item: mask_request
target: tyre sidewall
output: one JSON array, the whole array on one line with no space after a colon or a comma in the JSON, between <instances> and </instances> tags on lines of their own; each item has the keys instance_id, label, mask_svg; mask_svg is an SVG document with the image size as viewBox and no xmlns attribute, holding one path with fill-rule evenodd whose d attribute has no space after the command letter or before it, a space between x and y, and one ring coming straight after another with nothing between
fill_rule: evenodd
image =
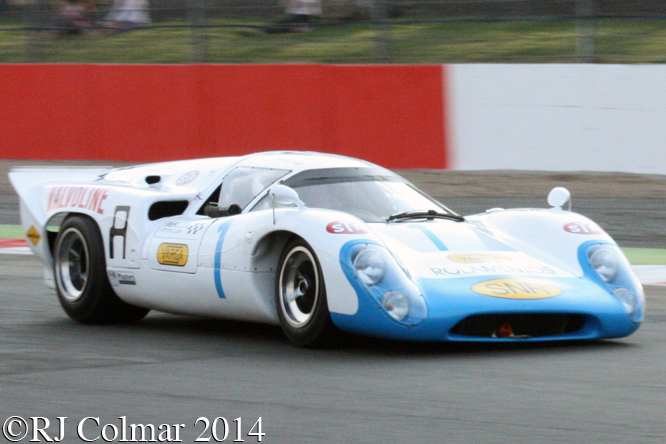
<instances>
[{"instance_id":1,"label":"tyre sidewall","mask_svg":"<svg viewBox=\"0 0 666 444\"><path fill-rule=\"evenodd\" d=\"M320 263L314 251L310 245L302 239L298 238L288 242L281 255L276 274L275 295L276 308L282 329L289 340L296 345L304 347L313 347L323 345L329 341L331 336L332 324L328 308L324 278ZM280 283L286 259L293 250L298 247L302 247L308 250L314 261L316 268L318 280L318 295L317 300L313 309L314 313L308 321L303 327L295 327L289 323L283 310L282 302L280 294L281 292Z\"/></svg>"},{"instance_id":2,"label":"tyre sidewall","mask_svg":"<svg viewBox=\"0 0 666 444\"><path fill-rule=\"evenodd\" d=\"M54 245L54 271L58 296L61 305L69 317L78 322L85 323L132 322L144 317L148 310L127 304L120 300L113 290L109 282L107 274L103 240L97 224L91 219L85 216L69 216L62 225ZM77 231L86 247L88 256L87 277L80 296L74 300L65 296L66 291L62 287L62 279L59 273L60 250L63 246L63 236L72 229Z\"/></svg>"}]
</instances>

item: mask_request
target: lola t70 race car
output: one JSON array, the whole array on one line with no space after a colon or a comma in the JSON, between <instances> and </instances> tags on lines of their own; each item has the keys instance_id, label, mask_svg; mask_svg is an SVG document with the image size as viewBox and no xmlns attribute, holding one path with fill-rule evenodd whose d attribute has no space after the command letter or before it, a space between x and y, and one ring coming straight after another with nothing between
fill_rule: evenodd
<instances>
[{"instance_id":1,"label":"lola t70 race car","mask_svg":"<svg viewBox=\"0 0 666 444\"><path fill-rule=\"evenodd\" d=\"M303 152L270 152L245 156L179 161L122 168L14 168L9 177L20 198L22 225L32 251L44 262L46 283L56 288L63 309L72 319L84 323L133 322L142 319L150 309L174 313L278 324L291 341L302 346L318 346L341 331L399 340L503 342L588 339L622 337L633 333L643 320L645 299L642 288L617 244L593 221L562 208L570 198L568 190L558 187L549 194L549 209L496 209L464 217L426 195L397 174L364 161L340 156Z\"/></svg>"}]
</instances>

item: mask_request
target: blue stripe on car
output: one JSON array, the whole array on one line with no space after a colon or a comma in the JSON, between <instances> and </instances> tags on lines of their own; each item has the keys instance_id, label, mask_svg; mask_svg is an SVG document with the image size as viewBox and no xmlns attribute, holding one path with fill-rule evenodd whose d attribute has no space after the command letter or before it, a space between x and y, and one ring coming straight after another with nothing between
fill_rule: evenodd
<instances>
[{"instance_id":1,"label":"blue stripe on car","mask_svg":"<svg viewBox=\"0 0 666 444\"><path fill-rule=\"evenodd\" d=\"M219 297L222 298L226 298L222 287L221 276L221 255L223 243L226 235L231 224L234 220L226 220L219 225L218 230L219 235L215 250L214 267L214 276L216 289Z\"/></svg>"},{"instance_id":2,"label":"blue stripe on car","mask_svg":"<svg viewBox=\"0 0 666 444\"><path fill-rule=\"evenodd\" d=\"M409 226L409 228L416 229L420 231L428 237L429 239L435 246L439 251L448 251L448 249L444 243L429 229L420 224L414 224Z\"/></svg>"}]
</instances>

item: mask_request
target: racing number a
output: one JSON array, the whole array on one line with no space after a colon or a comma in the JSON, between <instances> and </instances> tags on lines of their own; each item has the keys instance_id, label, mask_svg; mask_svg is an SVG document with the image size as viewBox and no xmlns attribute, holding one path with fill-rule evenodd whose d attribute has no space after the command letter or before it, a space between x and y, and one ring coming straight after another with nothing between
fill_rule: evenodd
<instances>
[{"instance_id":1,"label":"racing number a","mask_svg":"<svg viewBox=\"0 0 666 444\"><path fill-rule=\"evenodd\" d=\"M114 212L112 226L109 233L110 245L110 258L114 259L114 242L116 237L122 237L123 247L123 259L126 259L126 242L128 223L129 215L131 207L129 206L116 206Z\"/></svg>"}]
</instances>

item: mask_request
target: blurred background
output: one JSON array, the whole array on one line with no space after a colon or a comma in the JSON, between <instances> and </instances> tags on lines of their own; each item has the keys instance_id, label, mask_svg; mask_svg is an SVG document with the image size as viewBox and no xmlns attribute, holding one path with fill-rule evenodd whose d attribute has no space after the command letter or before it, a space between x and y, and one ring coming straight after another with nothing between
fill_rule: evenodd
<instances>
[{"instance_id":1,"label":"blurred background","mask_svg":"<svg viewBox=\"0 0 666 444\"><path fill-rule=\"evenodd\" d=\"M403 64L444 63L659 63L666 61L666 1L660 0L58 0L0 0L0 63L380 63Z\"/></svg>"}]
</instances>

